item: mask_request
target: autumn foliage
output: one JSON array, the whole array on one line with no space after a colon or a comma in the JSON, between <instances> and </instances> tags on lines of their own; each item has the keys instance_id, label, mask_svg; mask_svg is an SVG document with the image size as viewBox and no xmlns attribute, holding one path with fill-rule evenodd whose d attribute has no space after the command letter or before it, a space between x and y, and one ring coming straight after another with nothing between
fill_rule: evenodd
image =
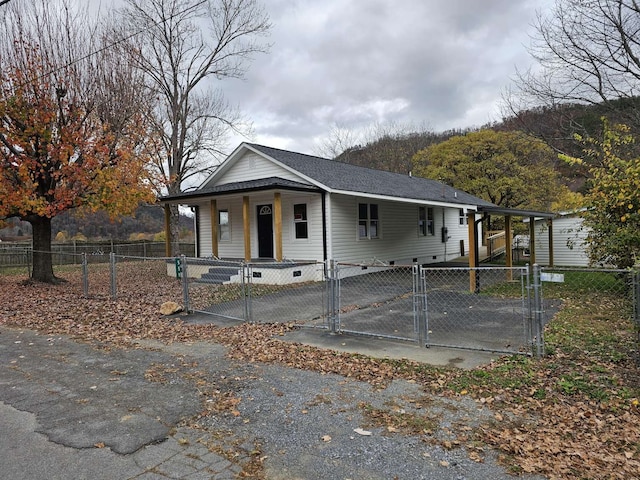
<instances>
[{"instance_id":1,"label":"autumn foliage","mask_svg":"<svg viewBox=\"0 0 640 480\"><path fill-rule=\"evenodd\" d=\"M49 75L54 68L36 47L22 44L15 48L21 48L26 62L2 73L0 96L0 218L17 217L32 224L34 235L34 261L33 278L42 281L53 281L53 274L49 255L51 238L50 219L71 208L83 208L91 211L106 210L111 217L132 213L140 202L153 200L150 188L144 181L146 160L140 140L144 133L135 129L143 123L132 120L125 129L116 130L96 113L95 104L79 93L78 86L70 82L71 76Z\"/></svg>"},{"instance_id":2,"label":"autumn foliage","mask_svg":"<svg viewBox=\"0 0 640 480\"><path fill-rule=\"evenodd\" d=\"M583 215L588 232L587 239L588 249L591 262L596 263L613 264L620 268L628 268L638 265L640 254L640 166L635 138L628 126L620 124L611 125L603 119L604 127L601 139L576 137L584 144L583 156L579 158L562 156L570 164L576 164L588 169L590 177L586 197L586 208Z\"/></svg>"}]
</instances>

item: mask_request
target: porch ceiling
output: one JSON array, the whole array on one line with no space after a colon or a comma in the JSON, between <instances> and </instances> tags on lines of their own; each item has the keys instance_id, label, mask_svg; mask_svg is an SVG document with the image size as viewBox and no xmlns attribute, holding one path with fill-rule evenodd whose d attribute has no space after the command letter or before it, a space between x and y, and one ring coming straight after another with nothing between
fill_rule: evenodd
<instances>
[{"instance_id":1,"label":"porch ceiling","mask_svg":"<svg viewBox=\"0 0 640 480\"><path fill-rule=\"evenodd\" d=\"M548 212L544 212L529 210L523 210L510 208L506 208L497 206L478 206L478 213L485 213L491 215L515 216L522 217L533 217L552 218L556 215Z\"/></svg>"}]
</instances>

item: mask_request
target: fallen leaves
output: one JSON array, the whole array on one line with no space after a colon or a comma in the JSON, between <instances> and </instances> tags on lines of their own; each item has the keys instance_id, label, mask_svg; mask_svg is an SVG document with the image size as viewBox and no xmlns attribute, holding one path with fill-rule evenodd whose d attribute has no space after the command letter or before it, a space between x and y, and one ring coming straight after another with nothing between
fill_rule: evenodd
<instances>
[{"instance_id":1,"label":"fallen leaves","mask_svg":"<svg viewBox=\"0 0 640 480\"><path fill-rule=\"evenodd\" d=\"M476 400L479 408L490 410L489 419L479 426L462 424L451 427L451 437L439 443L444 448L466 448L470 460L483 462L486 447L500 450L503 461L516 471L536 473L556 478L635 478L640 467L640 370L632 355L636 348L619 299L598 295L575 304L569 299L546 335L553 353L539 361L521 357L505 357L487 366L469 372L453 369L439 369L408 361L383 360L280 341L281 337L295 327L288 324L243 324L236 327L221 328L211 325L186 325L179 318L162 316L158 309L164 302L182 300L181 283L167 276L165 262L118 264L118 300L110 299L109 271L92 270L89 298L82 298L81 277L73 272L61 273L68 283L60 285L21 284L18 277L0 276L0 289L11 302L0 302L0 323L37 330L50 335L63 334L104 346L136 347L137 339L155 339L167 342L213 341L226 345L230 357L248 362L272 363L324 373L335 373L382 388L398 377L422 386L429 394L448 396L453 401ZM360 405L371 426L381 427L382 434L401 434L433 437L441 428L436 418L429 418L428 407L408 414L404 410ZM204 399L204 414L215 412L241 417L241 399L231 391L219 391L207 378L193 378ZM144 376L150 381L165 382L177 373L165 365L151 365ZM319 396L307 407L330 402L330 396ZM114 370L110 373L117 379L128 373ZM364 435L371 430L355 429L356 434ZM323 435L321 441L331 443L331 436ZM348 305L345 309L357 309L358 305Z\"/></svg>"}]
</instances>

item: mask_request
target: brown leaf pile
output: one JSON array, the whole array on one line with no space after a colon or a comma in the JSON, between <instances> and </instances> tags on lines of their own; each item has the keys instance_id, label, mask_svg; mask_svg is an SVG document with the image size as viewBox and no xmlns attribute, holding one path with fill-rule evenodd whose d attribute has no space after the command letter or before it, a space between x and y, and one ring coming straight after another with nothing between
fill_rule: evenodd
<instances>
[{"instance_id":1,"label":"brown leaf pile","mask_svg":"<svg viewBox=\"0 0 640 480\"><path fill-rule=\"evenodd\" d=\"M109 270L91 272L89 298L82 298L81 276L74 271L58 274L68 281L60 285L32 284L17 276L0 276L0 287L4 301L0 303L0 323L37 330L50 334L67 334L77 339L109 346L132 347L138 339L155 339L167 342L212 340L228 346L231 357L252 362L276 363L290 367L343 375L383 388L395 377L419 382L427 392L449 396L468 395L495 412L494 420L470 433L463 425L458 433L460 439L475 439L500 450L504 461L516 472L532 472L555 478L640 478L640 382L632 331L615 298L593 298L566 306L547 332L547 342L554 351L541 361L522 357L506 357L485 367L470 371L435 368L408 361L377 360L366 356L331 351L280 341L281 336L294 327L286 324L246 324L230 328L221 328L210 325L186 325L179 318L160 315L159 308L166 300L181 303L181 282L166 276L166 264L150 262L118 265L118 300L109 298ZM232 412L239 400L227 392L226 408ZM400 425L393 424L390 431L401 430ZM576 337L575 329L583 333Z\"/></svg>"}]
</instances>

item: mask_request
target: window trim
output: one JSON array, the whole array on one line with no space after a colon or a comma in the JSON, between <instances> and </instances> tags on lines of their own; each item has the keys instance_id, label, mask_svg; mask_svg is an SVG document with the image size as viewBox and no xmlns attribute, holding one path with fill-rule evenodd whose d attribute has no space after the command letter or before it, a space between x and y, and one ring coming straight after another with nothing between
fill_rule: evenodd
<instances>
[{"instance_id":1,"label":"window trim","mask_svg":"<svg viewBox=\"0 0 640 480\"><path fill-rule=\"evenodd\" d=\"M420 205L418 208L418 236L421 237L431 236L435 236L435 217L434 208L424 205Z\"/></svg>"},{"instance_id":2,"label":"window trim","mask_svg":"<svg viewBox=\"0 0 640 480\"><path fill-rule=\"evenodd\" d=\"M310 228L309 224L308 203L306 202L302 202L298 203L293 203L293 239L296 241L308 241ZM298 237L297 224L306 224L306 237ZM303 205L304 207L304 218L300 219L296 219L296 206Z\"/></svg>"},{"instance_id":3,"label":"window trim","mask_svg":"<svg viewBox=\"0 0 640 480\"><path fill-rule=\"evenodd\" d=\"M357 240L376 240L381 238L380 221L380 207L378 203L358 202L357 205ZM362 205L366 210L366 218L361 215ZM375 235L372 235L372 231L376 231ZM373 215L375 212L375 218Z\"/></svg>"},{"instance_id":4,"label":"window trim","mask_svg":"<svg viewBox=\"0 0 640 480\"><path fill-rule=\"evenodd\" d=\"M231 216L229 208L218 209L217 216L217 223L218 241L221 243L229 243L232 241L231 234L232 230L231 229ZM224 239L223 236L223 226L221 222L221 216L222 212L227 214L227 219L226 230L228 234L228 238Z\"/></svg>"},{"instance_id":5,"label":"window trim","mask_svg":"<svg viewBox=\"0 0 640 480\"><path fill-rule=\"evenodd\" d=\"M458 223L460 227L464 227L468 226L468 217L465 211L465 209L459 207L458 212Z\"/></svg>"}]
</instances>

